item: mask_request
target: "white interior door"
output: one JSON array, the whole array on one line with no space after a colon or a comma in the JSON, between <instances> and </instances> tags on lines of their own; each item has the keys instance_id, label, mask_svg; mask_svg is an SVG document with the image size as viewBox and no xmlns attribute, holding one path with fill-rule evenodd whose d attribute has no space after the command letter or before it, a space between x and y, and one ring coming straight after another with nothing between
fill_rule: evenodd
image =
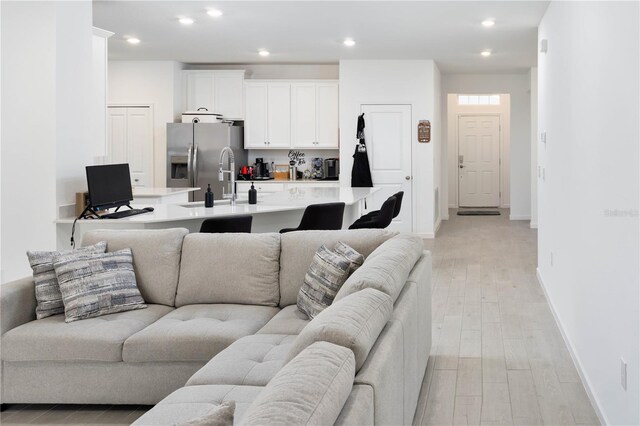
<instances>
[{"instance_id":1,"label":"white interior door","mask_svg":"<svg viewBox=\"0 0 640 426\"><path fill-rule=\"evenodd\" d=\"M498 115L460 115L458 121L458 137L459 207L498 207L500 203L500 121Z\"/></svg>"},{"instance_id":2,"label":"white interior door","mask_svg":"<svg viewBox=\"0 0 640 426\"><path fill-rule=\"evenodd\" d=\"M400 191L404 191L401 210L399 214L392 222L388 229L406 232L412 231L412 187L411 164L411 105L361 105L361 110L365 115L365 139L374 187L382 188L372 198L369 202L368 210L379 209L383 202L390 196Z\"/></svg>"},{"instance_id":3,"label":"white interior door","mask_svg":"<svg viewBox=\"0 0 640 426\"><path fill-rule=\"evenodd\" d=\"M151 111L149 107L109 107L108 135L109 145L109 163L129 163L132 186L145 186L149 187L153 185L153 159L154 155L153 140L153 127Z\"/></svg>"}]
</instances>

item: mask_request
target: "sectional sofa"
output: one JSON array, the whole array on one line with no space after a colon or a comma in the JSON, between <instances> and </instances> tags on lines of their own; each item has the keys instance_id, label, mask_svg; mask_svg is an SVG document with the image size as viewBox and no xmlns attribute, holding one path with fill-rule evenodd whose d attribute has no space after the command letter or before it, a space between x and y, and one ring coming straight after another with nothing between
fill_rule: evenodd
<instances>
[{"instance_id":1,"label":"sectional sofa","mask_svg":"<svg viewBox=\"0 0 640 426\"><path fill-rule=\"evenodd\" d=\"M141 424L177 424L204 412L229 399L236 402L236 422L240 422L247 409L256 414L274 392L270 387L288 386L286 376L299 379L293 366L321 353L353 356L353 379L346 390L346 400L336 399L329 405L338 410L337 423L411 424L431 345L431 260L419 237L380 230L310 231L281 234L189 234L185 228L160 230L96 231L85 234L83 246L107 240L107 251L132 248L138 286L149 307L65 324L63 314L36 321L33 280L27 278L0 286L0 310L2 403L145 404L158 404L136 423ZM296 298L314 254L323 243L330 249L340 240L365 255L365 263L349 277L331 306L311 321L296 308ZM313 389L321 380L309 379L308 388Z\"/></svg>"}]
</instances>

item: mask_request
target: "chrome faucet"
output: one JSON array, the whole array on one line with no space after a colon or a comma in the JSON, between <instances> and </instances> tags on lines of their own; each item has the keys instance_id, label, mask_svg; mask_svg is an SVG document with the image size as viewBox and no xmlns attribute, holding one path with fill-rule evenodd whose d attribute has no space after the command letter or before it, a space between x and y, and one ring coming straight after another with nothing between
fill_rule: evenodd
<instances>
[{"instance_id":1,"label":"chrome faucet","mask_svg":"<svg viewBox=\"0 0 640 426\"><path fill-rule=\"evenodd\" d=\"M224 147L221 152L220 157L219 181L224 183L224 174L227 173L230 175L231 191L229 194L225 194L223 188L223 198L230 198L230 205L235 206L237 197L235 181L235 160L233 150L229 147ZM228 154L229 170L223 170L223 165L225 153Z\"/></svg>"}]
</instances>

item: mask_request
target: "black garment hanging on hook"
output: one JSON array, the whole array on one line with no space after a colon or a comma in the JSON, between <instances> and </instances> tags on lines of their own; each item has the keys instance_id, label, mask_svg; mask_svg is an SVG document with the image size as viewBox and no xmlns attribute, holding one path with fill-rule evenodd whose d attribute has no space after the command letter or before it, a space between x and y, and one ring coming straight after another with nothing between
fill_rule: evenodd
<instances>
[{"instance_id":1,"label":"black garment hanging on hook","mask_svg":"<svg viewBox=\"0 0 640 426\"><path fill-rule=\"evenodd\" d=\"M364 112L358 117L357 132L356 137L358 140L353 157L353 163L351 181L351 187L373 187L369 163L364 136L365 121L364 120Z\"/></svg>"}]
</instances>

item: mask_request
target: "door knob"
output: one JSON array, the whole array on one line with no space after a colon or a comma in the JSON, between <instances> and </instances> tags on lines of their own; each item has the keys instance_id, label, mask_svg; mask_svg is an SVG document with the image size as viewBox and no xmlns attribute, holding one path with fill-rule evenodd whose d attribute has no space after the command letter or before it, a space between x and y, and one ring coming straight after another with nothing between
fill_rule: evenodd
<instances>
[{"instance_id":1,"label":"door knob","mask_svg":"<svg viewBox=\"0 0 640 426\"><path fill-rule=\"evenodd\" d=\"M411 176L405 176L406 181L407 180L410 180L411 178Z\"/></svg>"},{"instance_id":2,"label":"door knob","mask_svg":"<svg viewBox=\"0 0 640 426\"><path fill-rule=\"evenodd\" d=\"M464 165L460 165L459 168L462 169L464 168Z\"/></svg>"}]
</instances>

